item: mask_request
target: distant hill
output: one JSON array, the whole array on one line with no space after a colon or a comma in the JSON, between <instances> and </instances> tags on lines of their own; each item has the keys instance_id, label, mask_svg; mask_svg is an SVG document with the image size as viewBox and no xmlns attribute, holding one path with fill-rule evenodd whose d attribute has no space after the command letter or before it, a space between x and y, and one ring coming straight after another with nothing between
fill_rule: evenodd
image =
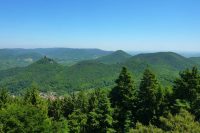
<instances>
[{"instance_id":1,"label":"distant hill","mask_svg":"<svg viewBox=\"0 0 200 133\"><path fill-rule=\"evenodd\" d=\"M20 49L0 49L0 70L3 70L16 67L21 67L26 66L32 63L41 58L42 58L42 55L36 52L30 50Z\"/></svg>"},{"instance_id":2,"label":"distant hill","mask_svg":"<svg viewBox=\"0 0 200 133\"><path fill-rule=\"evenodd\" d=\"M192 58L188 58L197 64L200 65L200 57L190 57Z\"/></svg>"},{"instance_id":3,"label":"distant hill","mask_svg":"<svg viewBox=\"0 0 200 133\"><path fill-rule=\"evenodd\" d=\"M59 81L64 81L69 87L70 88L74 90L91 89L106 87L113 85L114 81L118 75L120 71L121 67L119 67L115 65L107 65L99 62L93 61L84 61L79 63L78 63L66 69L65 69L58 74L57 77L61 77L63 79Z\"/></svg>"},{"instance_id":4,"label":"distant hill","mask_svg":"<svg viewBox=\"0 0 200 133\"><path fill-rule=\"evenodd\" d=\"M110 54L113 51L105 51L98 49L80 49L62 48L40 48L36 49L0 49L0 70L4 70L10 68L18 67L22 67L27 66L36 61L44 56L50 57L59 63L65 65L72 65L80 61L93 59Z\"/></svg>"},{"instance_id":5,"label":"distant hill","mask_svg":"<svg viewBox=\"0 0 200 133\"><path fill-rule=\"evenodd\" d=\"M121 50L119 50L117 51L112 53L108 55L97 58L96 61L98 61L102 63L108 64L112 64L121 63L125 61L132 56L127 53Z\"/></svg>"},{"instance_id":6,"label":"distant hill","mask_svg":"<svg viewBox=\"0 0 200 133\"><path fill-rule=\"evenodd\" d=\"M99 57L107 55L113 52L111 51L106 51L98 49L81 49L65 48L47 48L43 49L39 48L41 49L34 49L34 51L36 51L44 56L48 56L48 57L53 59L57 61L58 63L65 64L72 64L76 63L80 61L86 60L95 59Z\"/></svg>"},{"instance_id":7,"label":"distant hill","mask_svg":"<svg viewBox=\"0 0 200 133\"><path fill-rule=\"evenodd\" d=\"M186 58L178 54L170 52L165 52L144 54L140 54L132 57L126 56L126 60L122 59L122 55L127 55L122 51L118 51L103 57L107 61L106 57L110 57L107 59L111 59L113 58L114 62L110 63L103 63L99 58L96 60L81 61L71 66L63 66L56 62L55 60L45 57L37 61L26 67L20 68L16 68L0 71L0 87L5 87L9 88L13 92L18 92L27 87L33 82L36 82L40 87L42 91L54 91L60 93L68 91L80 90L85 89L92 89L113 86L114 82L118 75L120 71L122 66L126 66L133 76L137 84L139 83L144 69L148 67L153 70L156 74L160 82L161 82L165 85L171 84L174 79L178 76L179 71L184 69L198 64L189 58ZM121 63L116 63L116 61L122 61ZM119 58L121 59L114 59L113 57Z\"/></svg>"},{"instance_id":8,"label":"distant hill","mask_svg":"<svg viewBox=\"0 0 200 133\"><path fill-rule=\"evenodd\" d=\"M196 63L187 58L180 55L176 53L170 52L157 52L159 53L155 53L139 54L137 55L132 57L125 62L124 65L125 66L126 66L133 72L138 76L141 77L141 75L143 71L146 67L148 67L154 71L157 75L161 82L163 82L163 84L166 84L172 81L176 77L178 76L179 71L180 71L186 68L189 68L196 65Z\"/></svg>"},{"instance_id":9,"label":"distant hill","mask_svg":"<svg viewBox=\"0 0 200 133\"><path fill-rule=\"evenodd\" d=\"M7 70L1 71L0 72L0 82L1 86L5 86L11 90L13 92L20 91L25 88L29 86L34 82L41 86L42 90L44 91L48 91L48 89L54 90L55 85L54 87L55 75L60 72L59 71L63 70L63 66L62 66L51 59L45 57L26 67L22 68L15 68Z\"/></svg>"},{"instance_id":10,"label":"distant hill","mask_svg":"<svg viewBox=\"0 0 200 133\"><path fill-rule=\"evenodd\" d=\"M190 67L192 63L193 65L194 63L194 62L188 58L182 56L178 54L171 52L160 52L156 53L153 53L141 54L134 56L125 62L130 63L128 62L137 63L141 63L139 62L145 63L149 65L158 65L169 66L177 69L181 69L186 67Z\"/></svg>"}]
</instances>

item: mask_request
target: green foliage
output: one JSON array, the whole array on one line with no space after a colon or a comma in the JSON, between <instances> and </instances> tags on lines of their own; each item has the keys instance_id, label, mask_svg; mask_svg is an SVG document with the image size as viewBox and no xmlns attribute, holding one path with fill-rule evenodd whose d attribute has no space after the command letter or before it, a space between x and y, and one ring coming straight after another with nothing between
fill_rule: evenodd
<instances>
[{"instance_id":1,"label":"green foliage","mask_svg":"<svg viewBox=\"0 0 200 133\"><path fill-rule=\"evenodd\" d=\"M3 125L3 129L2 127L3 132L14 132L18 133L35 132L45 132L47 133L51 131L51 121L44 112L40 109L33 106L27 105L13 104L9 104L11 105L7 105L7 107L0 110L0 125Z\"/></svg>"},{"instance_id":2,"label":"green foliage","mask_svg":"<svg viewBox=\"0 0 200 133\"><path fill-rule=\"evenodd\" d=\"M133 133L165 133L163 132L172 133L196 133L200 132L200 123L199 123L194 120L194 116L190 114L190 113L185 110L180 110L180 113L174 116L173 115L169 113L167 116L168 117L160 117L160 123L159 127L156 127L150 124L151 125L145 126L140 123L137 123L135 129L132 129L128 132Z\"/></svg>"},{"instance_id":3,"label":"green foliage","mask_svg":"<svg viewBox=\"0 0 200 133\"><path fill-rule=\"evenodd\" d=\"M200 123L200 96L199 94L196 100L195 100L191 106L190 112L191 111L195 116L197 121L198 120Z\"/></svg>"},{"instance_id":4,"label":"green foliage","mask_svg":"<svg viewBox=\"0 0 200 133\"><path fill-rule=\"evenodd\" d=\"M136 97L135 96L135 88L134 88L132 79L130 75L125 67L123 67L118 79L116 81L117 86L113 88L110 94L112 105L115 109L115 116L117 121L117 125L116 126L122 131L126 130L124 126L128 124L127 121L126 115L132 116L132 112L131 112L134 108L134 101ZM131 119L129 123L131 126L132 119Z\"/></svg>"},{"instance_id":5,"label":"green foliage","mask_svg":"<svg viewBox=\"0 0 200 133\"><path fill-rule=\"evenodd\" d=\"M63 114L62 109L62 104L60 100L58 99L55 100L47 102L49 103L48 108L48 113L49 117L53 117L52 118L57 121L61 119L63 117L62 114Z\"/></svg>"},{"instance_id":6,"label":"green foliage","mask_svg":"<svg viewBox=\"0 0 200 133\"><path fill-rule=\"evenodd\" d=\"M111 103L115 106L121 107L126 109L130 109L132 105L130 103L134 100L135 96L135 89L133 85L133 82L129 73L128 73L126 68L124 67L123 67L118 79L116 81L116 85L117 83L116 88L115 86L111 92L110 97L111 95L111 101L114 101Z\"/></svg>"},{"instance_id":7,"label":"green foliage","mask_svg":"<svg viewBox=\"0 0 200 133\"><path fill-rule=\"evenodd\" d=\"M164 131L163 130L156 127L150 124L149 126L145 126L140 123L137 123L135 129L131 129L130 128L129 133L164 133Z\"/></svg>"},{"instance_id":8,"label":"green foliage","mask_svg":"<svg viewBox=\"0 0 200 133\"><path fill-rule=\"evenodd\" d=\"M70 131L68 125L67 120L63 118L63 119L58 120L56 121L52 121L52 125L51 130L50 132L55 133L68 133Z\"/></svg>"},{"instance_id":9,"label":"green foliage","mask_svg":"<svg viewBox=\"0 0 200 133\"><path fill-rule=\"evenodd\" d=\"M196 63L196 64L200 65L200 57L190 57L189 59Z\"/></svg>"},{"instance_id":10,"label":"green foliage","mask_svg":"<svg viewBox=\"0 0 200 133\"><path fill-rule=\"evenodd\" d=\"M83 113L82 113L80 109L76 109L78 110L74 110L74 112L68 116L69 118L68 117L68 122L69 128L71 133L81 133L86 131L87 115Z\"/></svg>"},{"instance_id":11,"label":"green foliage","mask_svg":"<svg viewBox=\"0 0 200 133\"><path fill-rule=\"evenodd\" d=\"M125 52L121 50L119 50L117 51L112 53L108 55L104 56L101 57L96 59L98 61L105 64L114 64L121 63L125 61L132 56L130 55Z\"/></svg>"},{"instance_id":12,"label":"green foliage","mask_svg":"<svg viewBox=\"0 0 200 133\"><path fill-rule=\"evenodd\" d=\"M39 91L37 85L33 84L26 92L24 96L24 103L26 103L36 106L40 104L41 102L41 98L39 96Z\"/></svg>"},{"instance_id":13,"label":"green foliage","mask_svg":"<svg viewBox=\"0 0 200 133\"><path fill-rule=\"evenodd\" d=\"M102 57L103 61L101 63L101 58L97 59L95 55L98 57L105 55L111 52L101 53L99 50L99 52L95 50L91 53L86 50L85 52L77 50L76 55L72 52L73 50L66 51L61 49L39 49L35 51L39 51L42 55L46 55L49 57L54 59L44 58L35 62L35 60L28 66L21 68L14 68L2 71L0 71L0 87L5 87L9 89L12 93L19 93L23 89L29 87L34 81L38 84L40 88L43 92L53 91L59 94L70 92L83 90L88 89L92 89L108 87L114 87L114 81L117 77L122 66L126 66L130 71L136 75L135 81L136 85L138 85L143 72L147 65L155 72L160 82L165 86L169 86L172 81L178 76L179 71L191 66L196 65L196 63L187 58L174 53L168 52L148 54L142 54L131 57L122 51L115 52L110 55ZM63 64L65 59L59 59L62 58L66 58L66 60L76 60L75 58L71 58L71 56L77 58L76 64L68 66L63 66L59 64ZM87 59L91 59L91 58L96 60L92 60L79 62L78 61ZM87 58L79 56L83 54L88 57ZM69 53L74 55L68 55ZM63 56L64 53L67 56ZM95 52L96 51L98 54L95 54ZM61 54L55 53L57 52ZM111 63L104 63L109 62Z\"/></svg>"},{"instance_id":14,"label":"green foliage","mask_svg":"<svg viewBox=\"0 0 200 133\"><path fill-rule=\"evenodd\" d=\"M173 112L179 112L179 110L183 109L190 110L191 108L191 106L189 102L185 100L176 99L173 105Z\"/></svg>"},{"instance_id":15,"label":"green foliage","mask_svg":"<svg viewBox=\"0 0 200 133\"><path fill-rule=\"evenodd\" d=\"M43 49L0 49L0 61L1 59L0 66L0 70L4 70L10 68L19 67L23 67L29 65L35 61L41 58L45 55L56 60L58 62L65 65L71 65L76 63L77 62L84 60L94 59L98 57L104 56L110 53L113 53L110 51L105 51L97 49L80 49L60 48L45 48Z\"/></svg>"},{"instance_id":16,"label":"green foliage","mask_svg":"<svg viewBox=\"0 0 200 133\"><path fill-rule=\"evenodd\" d=\"M87 131L90 132L94 132L98 133L105 132L114 132L113 125L113 119L112 117L113 113L113 109L111 107L110 101L106 93L99 90L98 90L91 94L89 101L89 109L87 125L88 126Z\"/></svg>"},{"instance_id":17,"label":"green foliage","mask_svg":"<svg viewBox=\"0 0 200 133\"><path fill-rule=\"evenodd\" d=\"M178 79L176 79L174 86L174 95L175 99L180 99L185 100L191 103L191 102L196 100L198 95L199 92L200 94L200 75L197 68L195 67L193 67L192 70L187 69L184 71L180 73L180 78Z\"/></svg>"},{"instance_id":18,"label":"green foliage","mask_svg":"<svg viewBox=\"0 0 200 133\"><path fill-rule=\"evenodd\" d=\"M200 123L199 123L195 121L195 117L185 110L180 110L180 113L174 116L170 114L165 118L166 117L161 117L160 120L161 121L160 126L164 131L175 132L186 133L190 132L191 133L196 133L200 132Z\"/></svg>"},{"instance_id":19,"label":"green foliage","mask_svg":"<svg viewBox=\"0 0 200 133\"><path fill-rule=\"evenodd\" d=\"M154 74L148 69L147 68L144 72L142 80L139 87L138 94L138 103L137 116L139 121L145 124L149 124L149 123L157 114L157 112L161 103L162 95L159 90L160 90L160 86Z\"/></svg>"},{"instance_id":20,"label":"green foliage","mask_svg":"<svg viewBox=\"0 0 200 133\"><path fill-rule=\"evenodd\" d=\"M191 70L187 69L184 71L180 73L180 78L176 79L174 83L174 98L175 102L173 106L174 106L173 110L174 112L178 112L181 109L185 109L191 112L195 115L197 120L200 120L200 108L199 104L200 92L200 75L198 71L197 67L193 67Z\"/></svg>"},{"instance_id":21,"label":"green foliage","mask_svg":"<svg viewBox=\"0 0 200 133\"><path fill-rule=\"evenodd\" d=\"M0 89L0 109L4 107L7 102L9 102L10 96L8 90L3 88L4 89Z\"/></svg>"},{"instance_id":22,"label":"green foliage","mask_svg":"<svg viewBox=\"0 0 200 133\"><path fill-rule=\"evenodd\" d=\"M68 96L63 99L62 102L62 106L63 116L67 118L68 118L69 115L72 114L72 113L75 109L76 100L74 95L70 96Z\"/></svg>"},{"instance_id":23,"label":"green foliage","mask_svg":"<svg viewBox=\"0 0 200 133\"><path fill-rule=\"evenodd\" d=\"M11 93L2 88L0 91L0 132L44 132L61 133L65 132L78 133L105 133L124 132L136 133L140 132L155 133L162 133L166 132L175 133L188 133L186 132L196 133L200 132L200 113L199 76L197 68L190 70L188 69L180 73L180 78L176 80L173 90L171 86L163 88L159 83L155 75L148 68L144 71L142 80L138 88L136 82L133 82L131 75L124 66L116 82L116 86L112 89L107 88L97 89L92 89L85 91L76 91L60 97L58 96L47 98L44 91L40 97L40 87L34 84L30 86L24 94L17 96L18 95L11 96ZM52 60L45 57L44 59L39 61L34 65L38 66L49 65L59 65ZM94 77L87 77L91 79Z\"/></svg>"}]
</instances>

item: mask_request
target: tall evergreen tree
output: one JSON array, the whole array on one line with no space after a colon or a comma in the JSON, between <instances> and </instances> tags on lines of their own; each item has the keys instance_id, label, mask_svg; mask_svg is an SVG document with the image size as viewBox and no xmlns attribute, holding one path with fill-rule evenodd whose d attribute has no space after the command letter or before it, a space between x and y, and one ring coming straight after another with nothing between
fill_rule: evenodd
<instances>
[{"instance_id":1,"label":"tall evergreen tree","mask_svg":"<svg viewBox=\"0 0 200 133\"><path fill-rule=\"evenodd\" d=\"M82 133L86 132L87 115L88 105L88 101L87 94L83 91L80 92L75 94L74 92L71 96L69 96L64 99L63 108L64 116L68 118L68 123L70 130L70 132L84 132Z\"/></svg>"},{"instance_id":2,"label":"tall evergreen tree","mask_svg":"<svg viewBox=\"0 0 200 133\"><path fill-rule=\"evenodd\" d=\"M100 126L99 123L100 125L99 117L99 113L98 115L96 111L98 107L99 102L98 104L98 98L100 94L99 95L99 91L97 91L93 92L90 96L89 100L88 113L87 118L88 116L87 127L88 127L87 130L89 132L97 132L99 130Z\"/></svg>"},{"instance_id":3,"label":"tall evergreen tree","mask_svg":"<svg viewBox=\"0 0 200 133\"><path fill-rule=\"evenodd\" d=\"M77 95L76 99L75 102L76 100L75 104L75 108L80 108L81 110L81 112L86 113L88 112L88 97L85 91L80 91Z\"/></svg>"},{"instance_id":4,"label":"tall evergreen tree","mask_svg":"<svg viewBox=\"0 0 200 133\"><path fill-rule=\"evenodd\" d=\"M112 90L110 94L112 106L115 108L115 118L117 121L116 127L120 129L117 130L121 130L119 131L124 132L125 128L126 114L129 112L131 112L131 115L128 115L131 117L135 110L134 111L135 89L133 85L133 81L130 75L125 67L123 67L118 79L116 80L116 84L117 84ZM130 120L133 121L133 120L134 119Z\"/></svg>"},{"instance_id":5,"label":"tall evergreen tree","mask_svg":"<svg viewBox=\"0 0 200 133\"><path fill-rule=\"evenodd\" d=\"M174 92L173 99L174 97L174 102L172 110L175 112L177 112L181 109L186 109L193 113L196 117L197 120L200 120L200 108L199 104L200 98L200 75L198 71L197 67L193 67L191 70L189 69L184 70L186 71L180 72L180 78L176 79L174 83Z\"/></svg>"},{"instance_id":6,"label":"tall evergreen tree","mask_svg":"<svg viewBox=\"0 0 200 133\"><path fill-rule=\"evenodd\" d=\"M75 109L77 110L74 110L72 114L70 114L68 118L68 122L69 128L71 133L85 133L86 131L87 115L83 113L82 113L80 109Z\"/></svg>"},{"instance_id":7,"label":"tall evergreen tree","mask_svg":"<svg viewBox=\"0 0 200 133\"><path fill-rule=\"evenodd\" d=\"M197 99L198 95L200 92L200 75L198 71L197 67L193 67L192 70L187 69L184 71L180 73L180 78L176 79L174 83L174 97L175 99L186 100L187 102L192 103Z\"/></svg>"},{"instance_id":8,"label":"tall evergreen tree","mask_svg":"<svg viewBox=\"0 0 200 133\"><path fill-rule=\"evenodd\" d=\"M148 69L147 68L144 72L143 77L140 84L138 92L138 98L137 115L137 119L144 124L149 124L149 121L152 120L153 117L156 116L157 111L159 107L160 101L160 94L159 92L160 86L157 80L155 75Z\"/></svg>"},{"instance_id":9,"label":"tall evergreen tree","mask_svg":"<svg viewBox=\"0 0 200 133\"><path fill-rule=\"evenodd\" d=\"M112 117L113 113L113 109L111 107L110 101L106 93L99 90L96 90L92 95L90 99L89 98L89 103L91 103L89 109L90 107L90 112L88 114L88 123L87 121L88 127L88 132L94 132L98 133L105 132L110 132L108 133L114 132L113 125L113 119Z\"/></svg>"}]
</instances>

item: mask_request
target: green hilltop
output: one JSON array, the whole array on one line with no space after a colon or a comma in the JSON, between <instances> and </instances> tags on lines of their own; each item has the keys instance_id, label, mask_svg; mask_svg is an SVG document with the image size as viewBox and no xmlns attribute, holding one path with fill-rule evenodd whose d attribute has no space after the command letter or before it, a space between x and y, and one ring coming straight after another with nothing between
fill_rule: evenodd
<instances>
[{"instance_id":1,"label":"green hilltop","mask_svg":"<svg viewBox=\"0 0 200 133\"><path fill-rule=\"evenodd\" d=\"M43 92L54 91L59 93L66 92L70 92L75 90L79 90L92 89L113 86L114 82L120 71L121 67L125 66L128 68L138 84L143 74L144 69L148 67L155 72L160 82L161 82L165 85L171 84L174 79L178 76L179 71L194 66L198 66L198 64L194 61L189 58L186 58L178 54L170 52L164 52L144 54L140 54L135 56L131 56L123 51L116 51L106 56L100 57L94 60L95 59L84 61L82 61L70 66L64 66L58 63L53 59L45 57L25 67L18 68L14 68L6 70L0 71L0 86L10 89L13 93L22 91L22 88L25 88L29 86L34 82L38 84Z\"/></svg>"},{"instance_id":2,"label":"green hilltop","mask_svg":"<svg viewBox=\"0 0 200 133\"><path fill-rule=\"evenodd\" d=\"M105 56L103 56L95 60L106 64L114 64L121 63L125 61L132 56L127 53L121 50L119 50L117 51Z\"/></svg>"},{"instance_id":3,"label":"green hilltop","mask_svg":"<svg viewBox=\"0 0 200 133\"><path fill-rule=\"evenodd\" d=\"M4 70L10 68L19 67L23 67L27 66L40 59L44 56L46 56L53 59L60 64L67 65L72 65L80 61L93 59L110 54L113 51L105 51L98 49L82 49L62 48L38 48L36 49L0 49L0 70Z\"/></svg>"}]
</instances>

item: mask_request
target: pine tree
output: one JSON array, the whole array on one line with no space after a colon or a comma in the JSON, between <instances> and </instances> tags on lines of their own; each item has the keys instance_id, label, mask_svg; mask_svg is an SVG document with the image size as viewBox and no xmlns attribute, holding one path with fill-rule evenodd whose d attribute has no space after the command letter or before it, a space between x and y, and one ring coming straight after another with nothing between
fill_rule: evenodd
<instances>
[{"instance_id":1,"label":"pine tree","mask_svg":"<svg viewBox=\"0 0 200 133\"><path fill-rule=\"evenodd\" d=\"M87 121L88 127L88 132L94 132L98 133L105 132L110 132L108 133L114 132L113 125L113 117L112 119L113 109L111 107L110 101L106 93L99 90L96 90L92 95L91 93L91 98L89 100L89 108L90 112L88 114L88 123Z\"/></svg>"},{"instance_id":2,"label":"pine tree","mask_svg":"<svg viewBox=\"0 0 200 133\"><path fill-rule=\"evenodd\" d=\"M160 101L160 91L159 93L160 86L157 80L155 75L148 69L147 68L144 72L142 80L139 87L138 94L137 118L138 120L144 124L149 124L150 120L152 120L153 117L156 116L157 111L159 107Z\"/></svg>"},{"instance_id":3,"label":"pine tree","mask_svg":"<svg viewBox=\"0 0 200 133\"><path fill-rule=\"evenodd\" d=\"M132 118L131 114L132 115L131 111L127 111L125 115L126 119L125 118L124 128L124 132L129 132L130 128L131 130L132 125L131 116Z\"/></svg>"},{"instance_id":4,"label":"pine tree","mask_svg":"<svg viewBox=\"0 0 200 133\"><path fill-rule=\"evenodd\" d=\"M175 80L174 85L174 98L176 99L185 100L190 103L192 103L197 99L198 95L200 92L200 75L197 68L195 67L193 67L192 70L187 69L184 71L180 73L180 78Z\"/></svg>"},{"instance_id":5,"label":"pine tree","mask_svg":"<svg viewBox=\"0 0 200 133\"><path fill-rule=\"evenodd\" d=\"M75 104L75 108L77 108L81 109L81 112L86 113L88 112L88 99L87 95L85 91L80 91L77 95Z\"/></svg>"},{"instance_id":6,"label":"pine tree","mask_svg":"<svg viewBox=\"0 0 200 133\"><path fill-rule=\"evenodd\" d=\"M134 88L132 79L130 75L125 67L123 67L118 79L116 80L116 84L117 84L112 90L110 94L112 106L115 108L115 116L114 116L117 121L116 128L122 132L124 132L125 128L126 114L129 110L131 113L130 117L134 116L131 114L135 113L135 107L134 109L135 103L135 96L136 96L135 92L135 88ZM134 121L132 117L131 120L132 121Z\"/></svg>"},{"instance_id":7,"label":"pine tree","mask_svg":"<svg viewBox=\"0 0 200 133\"><path fill-rule=\"evenodd\" d=\"M96 111L98 115L99 113L100 119L100 131L103 132L114 132L113 125L113 119L112 117L113 113L113 109L111 108L111 104L109 99L107 95L107 94L104 93L106 92L100 92L100 95L98 101L99 101L98 103L98 107Z\"/></svg>"},{"instance_id":8,"label":"pine tree","mask_svg":"<svg viewBox=\"0 0 200 133\"><path fill-rule=\"evenodd\" d=\"M88 132L98 132L100 128L99 113L98 115L96 111L98 107L99 102L98 99L98 98L100 94L99 95L99 91L97 91L93 92L90 96L89 101L88 112L89 110L88 114L87 129Z\"/></svg>"},{"instance_id":9,"label":"pine tree","mask_svg":"<svg viewBox=\"0 0 200 133\"><path fill-rule=\"evenodd\" d=\"M86 131L87 115L83 113L82 113L80 109L75 109L73 113L69 115L68 119L68 123L69 127L71 133L82 133L86 132Z\"/></svg>"},{"instance_id":10,"label":"pine tree","mask_svg":"<svg viewBox=\"0 0 200 133\"><path fill-rule=\"evenodd\" d=\"M200 120L200 108L199 104L200 98L200 75L198 71L197 67L193 67L191 70L187 69L184 71L180 73L180 78L176 79L174 83L174 92L173 99L174 97L174 102L172 110L175 112L177 112L181 109L185 109L192 112L196 117L196 119Z\"/></svg>"}]
</instances>

